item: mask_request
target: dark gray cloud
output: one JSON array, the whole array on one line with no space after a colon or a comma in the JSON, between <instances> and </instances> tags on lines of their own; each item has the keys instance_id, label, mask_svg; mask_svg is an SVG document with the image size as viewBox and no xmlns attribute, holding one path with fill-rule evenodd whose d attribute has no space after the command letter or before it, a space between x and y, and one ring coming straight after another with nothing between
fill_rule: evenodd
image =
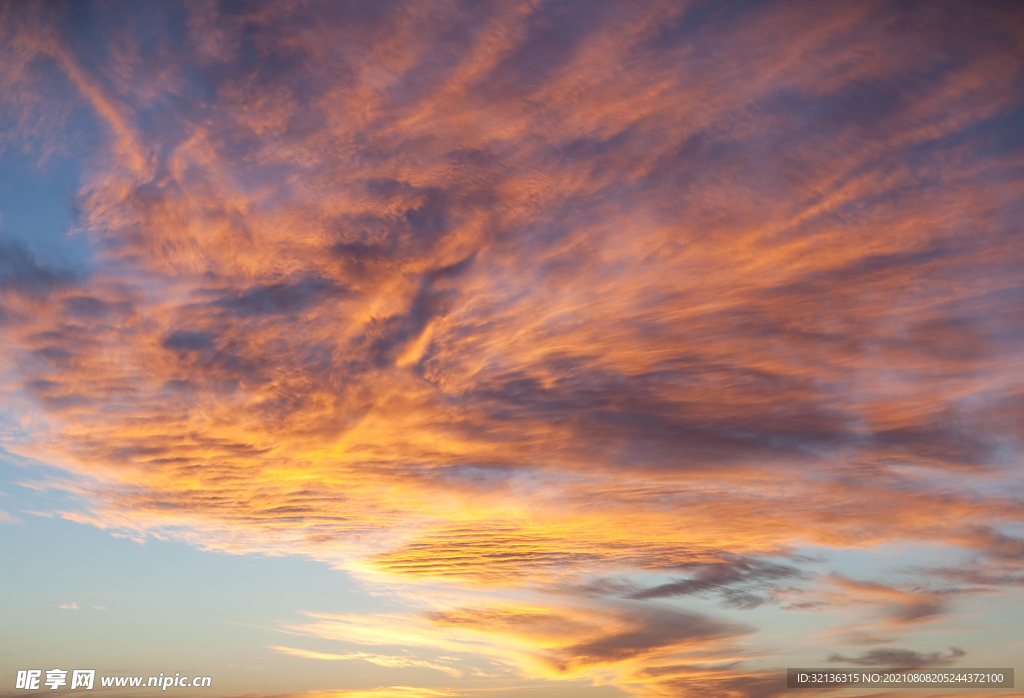
<instances>
[{"instance_id":1,"label":"dark gray cloud","mask_svg":"<svg viewBox=\"0 0 1024 698\"><path fill-rule=\"evenodd\" d=\"M560 662L565 666L576 664L594 664L619 661L644 655L653 651L676 645L704 641L742 634L750 630L742 626L695 614L666 609L642 611L642 627L628 632L619 633L564 648L558 654Z\"/></svg>"},{"instance_id":2,"label":"dark gray cloud","mask_svg":"<svg viewBox=\"0 0 1024 698\"><path fill-rule=\"evenodd\" d=\"M675 678L661 682L665 689L696 698L770 698L785 694L791 694L792 690L787 688L785 679L778 676L764 673L744 674L741 670L734 672L723 670L721 677L708 676L709 672L705 669L697 676L690 676Z\"/></svg>"},{"instance_id":3,"label":"dark gray cloud","mask_svg":"<svg viewBox=\"0 0 1024 698\"><path fill-rule=\"evenodd\" d=\"M778 580L799 578L805 574L795 567L745 558L718 563L694 566L694 576L635 592L629 596L636 599L646 599L720 592L727 604L743 608L752 608L764 602L766 598L753 592L770 586Z\"/></svg>"},{"instance_id":4,"label":"dark gray cloud","mask_svg":"<svg viewBox=\"0 0 1024 698\"><path fill-rule=\"evenodd\" d=\"M952 646L947 654L937 651L926 653L922 653L910 650L890 648L872 650L857 657L847 657L837 653L833 653L827 658L827 662L859 666L881 666L893 668L906 668L910 669L927 668L936 668L950 666L960 658L966 655L966 651Z\"/></svg>"},{"instance_id":5,"label":"dark gray cloud","mask_svg":"<svg viewBox=\"0 0 1024 698\"><path fill-rule=\"evenodd\" d=\"M221 298L213 302L213 306L225 309L228 313L240 317L255 317L299 312L308 307L322 302L327 299L343 297L347 293L347 289L332 280L316 276L310 276L293 283L280 283L260 285L245 289L241 295Z\"/></svg>"},{"instance_id":6,"label":"dark gray cloud","mask_svg":"<svg viewBox=\"0 0 1024 698\"><path fill-rule=\"evenodd\" d=\"M212 333L183 330L177 330L169 335L163 340L162 345L166 348L175 351L180 351L184 352L204 350L213 347L215 337Z\"/></svg>"}]
</instances>

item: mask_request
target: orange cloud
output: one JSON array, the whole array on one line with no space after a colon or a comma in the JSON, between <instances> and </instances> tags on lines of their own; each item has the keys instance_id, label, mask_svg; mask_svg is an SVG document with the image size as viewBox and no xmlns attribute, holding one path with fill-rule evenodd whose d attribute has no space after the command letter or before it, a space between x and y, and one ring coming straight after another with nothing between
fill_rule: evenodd
<instances>
[{"instance_id":1,"label":"orange cloud","mask_svg":"<svg viewBox=\"0 0 1024 698\"><path fill-rule=\"evenodd\" d=\"M754 665L762 650L735 646L753 627L691 609L696 602L734 610L781 603L791 610L872 604L891 627L945 618L964 595L1016 579L1015 540L998 529L1022 522L1014 470L1021 423L1019 194L1023 155L1014 134L1020 103L1020 16L992 5L967 18L940 3L913 16L889 2L830 7L804 3L712 10L704 5L525 4L403 4L356 13L286 2L227 13L200 3L188 7L181 42L149 42L98 19L101 35L79 36L52 12L4 7L1 89L29 148L75 130L72 113L34 128L31 117L68 98L103 126L104 157L88 166L78 198L78 227L91 234L96 258L88 270L54 270L23 247L0 239L1 387L31 436L7 439L5 448L68 467L89 510L64 515L123 535L176 537L213 551L312 556L401 594L420 612L397 615L386 629L359 617L317 615L297 632L364 644L467 649L532 677L605 681L638 695L775 695L775 681ZM946 569L949 587L899 586L811 572L803 548L857 549L923 540L981 556L969 578ZM462 671L439 662L399 663L397 655L276 649L301 656ZM45 90L46 69L62 76L65 93Z\"/></svg>"}]
</instances>

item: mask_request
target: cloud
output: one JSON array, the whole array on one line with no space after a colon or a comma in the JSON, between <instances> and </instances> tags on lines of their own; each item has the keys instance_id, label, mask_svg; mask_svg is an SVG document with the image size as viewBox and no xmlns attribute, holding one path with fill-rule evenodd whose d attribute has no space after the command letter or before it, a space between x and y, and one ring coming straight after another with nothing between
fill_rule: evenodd
<instances>
[{"instance_id":1,"label":"cloud","mask_svg":"<svg viewBox=\"0 0 1024 698\"><path fill-rule=\"evenodd\" d=\"M242 295L235 297L218 299L212 304L225 309L229 313L245 316L273 315L288 312L297 312L310 305L320 302L323 297L340 296L346 292L344 288L336 285L333 281L312 277L307 277L293 284L280 283L260 286L244 290Z\"/></svg>"},{"instance_id":2,"label":"cloud","mask_svg":"<svg viewBox=\"0 0 1024 698\"><path fill-rule=\"evenodd\" d=\"M1024 539L1002 533L991 526L976 526L963 531L954 543L972 552L971 557L954 566L933 566L921 571L955 584L963 584L982 587L1014 587L1024 583Z\"/></svg>"},{"instance_id":3,"label":"cloud","mask_svg":"<svg viewBox=\"0 0 1024 698\"><path fill-rule=\"evenodd\" d=\"M52 268L40 262L30 250L17 241L6 241L0 238L0 325L19 325L44 308L55 292L72 287L76 280L70 272Z\"/></svg>"},{"instance_id":4,"label":"cloud","mask_svg":"<svg viewBox=\"0 0 1024 698\"><path fill-rule=\"evenodd\" d=\"M27 248L15 242L0 242L0 291L18 293L26 296L45 297L58 288L69 283L72 277L66 272L56 271L41 265Z\"/></svg>"},{"instance_id":5,"label":"cloud","mask_svg":"<svg viewBox=\"0 0 1024 698\"><path fill-rule=\"evenodd\" d=\"M771 698L788 692L784 681L780 680L777 675L770 675L762 673L746 674L739 673L715 672L709 676L704 672L703 676L686 676L665 681L662 685L666 691L686 691L688 695L700 697L724 696L730 698Z\"/></svg>"},{"instance_id":6,"label":"cloud","mask_svg":"<svg viewBox=\"0 0 1024 698\"><path fill-rule=\"evenodd\" d=\"M432 689L398 686L389 686L363 690L346 690L317 692L316 695L323 695L329 698L336 696L347 698L434 698L446 696L458 696L458 692L440 691Z\"/></svg>"},{"instance_id":7,"label":"cloud","mask_svg":"<svg viewBox=\"0 0 1024 698\"><path fill-rule=\"evenodd\" d=\"M76 603L66 604L61 604L58 608L65 609L70 609L77 610L79 607L77 603L76 601Z\"/></svg>"},{"instance_id":8,"label":"cloud","mask_svg":"<svg viewBox=\"0 0 1024 698\"><path fill-rule=\"evenodd\" d=\"M273 646L269 649L293 656L324 660L347 660L360 659L385 667L411 667L435 669L456 678L461 676L462 672L455 668L441 664L407 657L373 654L361 652L342 654L325 653L281 646Z\"/></svg>"},{"instance_id":9,"label":"cloud","mask_svg":"<svg viewBox=\"0 0 1024 698\"><path fill-rule=\"evenodd\" d=\"M321 690L300 694L285 694L274 696L267 696L264 698L295 698L312 695L325 698L436 698L440 697L466 695L461 692L402 686L381 686L377 688L349 690L342 689L334 690Z\"/></svg>"},{"instance_id":10,"label":"cloud","mask_svg":"<svg viewBox=\"0 0 1024 698\"><path fill-rule=\"evenodd\" d=\"M851 579L838 574L832 574L827 577L828 584L805 595L803 604L841 607L845 606L874 607L874 615L885 626L891 628L938 622L942 620L953 610L952 606L956 596L981 593L987 590L970 587L953 587L937 588L928 584L912 583L899 586L877 582ZM797 593L794 598L800 598L801 594Z\"/></svg>"},{"instance_id":11,"label":"cloud","mask_svg":"<svg viewBox=\"0 0 1024 698\"><path fill-rule=\"evenodd\" d=\"M563 648L557 654L560 665L610 663L652 654L661 654L666 649L680 646L704 644L710 641L745 633L745 629L738 625L730 624L693 614L658 609L646 612L639 625L624 632L609 635Z\"/></svg>"},{"instance_id":12,"label":"cloud","mask_svg":"<svg viewBox=\"0 0 1024 698\"><path fill-rule=\"evenodd\" d=\"M664 607L653 609L638 604L593 606L526 605L509 599L500 604L497 597L491 606L449 607L421 615L362 616L353 614L309 614L311 622L286 625L285 632L368 646L398 646L477 657L506 668L557 681L616 676L621 681L648 681L651 677L643 673L645 665L675 660L693 653L708 661L733 651L733 641L750 633L753 629L737 623ZM364 658L347 654L326 654L330 658ZM290 653L308 657L304 650L286 650Z\"/></svg>"},{"instance_id":13,"label":"cloud","mask_svg":"<svg viewBox=\"0 0 1024 698\"><path fill-rule=\"evenodd\" d=\"M232 553L300 554L340 567L418 608L390 619L315 616L301 631L332 640L473 651L531 677L609 680L634 693L769 696L778 688L730 644L755 628L695 611L712 594L733 613L781 598L779 613L868 607L882 626L904 628L945 618L980 584L1016 583L1020 541L1004 531L1022 520L1013 471L1020 444L1021 189L1019 16L1005 6L984 2L969 17L947 2L910 10L898 3L635 6L629 3L344 3L324 7L299 2L260 6L196 5L146 16L87 7L88 23L57 12L3 7L0 85L17 143L94 148L76 197L76 224L96 245L95 269L81 278L47 267L21 246L0 246L4 394L32 401L40 417L23 412L28 446L74 468L88 509L66 517L138 539L157 534ZM919 569L902 583L816 574L799 548L858 549L910 541L979 554L985 561L941 568L946 588ZM733 667L688 684L664 667L702 666L700 650Z\"/></svg>"},{"instance_id":14,"label":"cloud","mask_svg":"<svg viewBox=\"0 0 1024 698\"><path fill-rule=\"evenodd\" d=\"M804 575L800 570L791 566L748 559L702 565L692 565L698 569L695 576L635 592L630 597L637 599L646 599L697 594L713 591L722 591L728 604L747 608L751 608L761 604L764 599L748 591L749 587L759 587L777 580L798 578Z\"/></svg>"},{"instance_id":15,"label":"cloud","mask_svg":"<svg viewBox=\"0 0 1024 698\"><path fill-rule=\"evenodd\" d=\"M1024 564L1024 539L1006 535L999 532L988 526L978 526L964 533L960 539L960 544L969 547L979 549L992 559L1004 563Z\"/></svg>"},{"instance_id":16,"label":"cloud","mask_svg":"<svg viewBox=\"0 0 1024 698\"><path fill-rule=\"evenodd\" d=\"M832 653L826 661L858 666L880 666L915 669L929 667L943 667L951 665L958 659L966 655L965 651L959 648L953 647L946 656L939 652L921 653L911 650L888 648L873 650L854 658L843 656L837 653Z\"/></svg>"}]
</instances>

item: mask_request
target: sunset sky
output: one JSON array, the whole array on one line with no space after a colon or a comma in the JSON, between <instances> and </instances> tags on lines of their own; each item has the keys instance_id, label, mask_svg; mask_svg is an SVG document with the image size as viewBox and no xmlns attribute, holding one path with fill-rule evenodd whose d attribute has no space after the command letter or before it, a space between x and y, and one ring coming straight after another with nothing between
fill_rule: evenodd
<instances>
[{"instance_id":1,"label":"sunset sky","mask_svg":"<svg viewBox=\"0 0 1024 698\"><path fill-rule=\"evenodd\" d=\"M95 669L98 675L208 674L213 686L162 695L354 698L815 698L836 692L785 689L786 667L1016 667L1024 649L1024 6L1018 2L747 0L444 0L0 2L0 697L40 695L14 688L19 669ZM971 691L858 691L876 696L968 696ZM154 689L97 689L96 696L155 696Z\"/></svg>"}]
</instances>

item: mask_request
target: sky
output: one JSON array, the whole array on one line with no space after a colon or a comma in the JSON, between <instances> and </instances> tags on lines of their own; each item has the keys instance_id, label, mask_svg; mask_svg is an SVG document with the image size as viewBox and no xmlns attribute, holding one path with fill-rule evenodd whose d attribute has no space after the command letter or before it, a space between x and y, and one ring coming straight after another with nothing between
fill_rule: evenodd
<instances>
[{"instance_id":1,"label":"sky","mask_svg":"<svg viewBox=\"0 0 1024 698\"><path fill-rule=\"evenodd\" d=\"M97 676L206 675L211 687L166 689L180 696L275 698L769 698L786 695L786 667L1012 668L1024 649L1024 15L1019 2L740 0L443 0L24 2L0 2L0 597L0 697L34 695L14 686L18 670L95 669ZM1021 690L799 690L798 696L1024 696ZM97 696L152 696L156 690L95 687Z\"/></svg>"}]
</instances>

